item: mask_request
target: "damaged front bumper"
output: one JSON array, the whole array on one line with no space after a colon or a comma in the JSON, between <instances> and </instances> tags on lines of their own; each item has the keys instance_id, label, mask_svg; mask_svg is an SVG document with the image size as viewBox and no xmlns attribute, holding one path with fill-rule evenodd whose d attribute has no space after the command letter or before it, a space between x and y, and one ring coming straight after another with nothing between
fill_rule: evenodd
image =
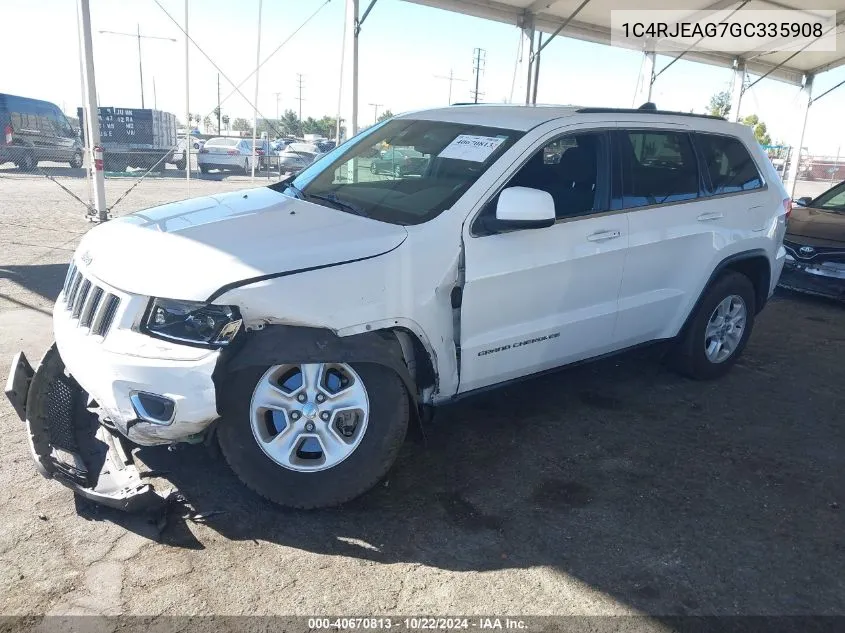
<instances>
[{"instance_id":1,"label":"damaged front bumper","mask_svg":"<svg viewBox=\"0 0 845 633\"><path fill-rule=\"evenodd\" d=\"M842 301L845 300L845 264L824 262L812 264L797 261L792 258L788 258L782 272L778 283L781 287L798 292L825 297Z\"/></svg>"},{"instance_id":2,"label":"damaged front bumper","mask_svg":"<svg viewBox=\"0 0 845 633\"><path fill-rule=\"evenodd\" d=\"M57 480L84 498L118 509L132 512L157 509L167 500L155 492L152 486L144 481L121 435L101 423L98 415L89 409L90 397L67 371L57 348L53 344L34 371L22 351L14 359L4 391L26 426L28 444L37 469L43 476Z\"/></svg>"}]
</instances>

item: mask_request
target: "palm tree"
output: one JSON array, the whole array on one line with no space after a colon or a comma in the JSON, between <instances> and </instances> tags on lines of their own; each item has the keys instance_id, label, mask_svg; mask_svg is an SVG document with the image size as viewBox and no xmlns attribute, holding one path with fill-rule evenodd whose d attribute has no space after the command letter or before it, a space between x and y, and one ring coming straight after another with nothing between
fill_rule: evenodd
<instances>
[{"instance_id":1,"label":"palm tree","mask_svg":"<svg viewBox=\"0 0 845 633\"><path fill-rule=\"evenodd\" d=\"M229 116L224 114L223 116L222 114L222 123L226 130L229 130L229 126L230 120Z\"/></svg>"}]
</instances>

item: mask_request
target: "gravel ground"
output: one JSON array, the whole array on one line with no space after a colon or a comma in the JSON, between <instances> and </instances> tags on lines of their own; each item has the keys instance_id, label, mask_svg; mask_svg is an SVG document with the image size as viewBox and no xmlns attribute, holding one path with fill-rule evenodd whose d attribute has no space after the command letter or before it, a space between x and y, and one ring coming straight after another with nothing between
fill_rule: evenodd
<instances>
[{"instance_id":1,"label":"gravel ground","mask_svg":"<svg viewBox=\"0 0 845 633\"><path fill-rule=\"evenodd\" d=\"M844 353L843 307L823 301L779 293L759 318L748 349L730 376L714 383L697 383L674 376L661 365L657 348L573 368L442 408L423 440L409 441L386 483L341 509L295 513L271 507L241 486L222 461L201 447L142 449L138 457L151 468L163 470L198 512L212 513L203 520L187 519L178 511L151 521L78 502L68 490L35 474L20 423L4 399L0 411L0 614L426 614L571 615L796 614L845 615L845 503ZM77 240L89 227L78 204L47 179L0 175L0 380L5 381L11 354L20 349L36 359L51 342L49 311ZM185 196L184 181L163 178L144 182L116 209L122 213ZM250 186L247 178L194 182L192 195ZM109 180L108 199L114 201L132 181ZM85 183L71 178L60 181L82 194Z\"/></svg>"}]
</instances>

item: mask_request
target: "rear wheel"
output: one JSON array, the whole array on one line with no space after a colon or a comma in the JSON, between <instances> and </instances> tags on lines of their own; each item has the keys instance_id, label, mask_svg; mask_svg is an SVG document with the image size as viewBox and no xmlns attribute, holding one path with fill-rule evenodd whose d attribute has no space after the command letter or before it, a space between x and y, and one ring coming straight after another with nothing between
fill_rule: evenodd
<instances>
[{"instance_id":1,"label":"rear wheel","mask_svg":"<svg viewBox=\"0 0 845 633\"><path fill-rule=\"evenodd\" d=\"M393 168L393 173L395 177L402 177L403 173L401 166L397 165Z\"/></svg>"},{"instance_id":2,"label":"rear wheel","mask_svg":"<svg viewBox=\"0 0 845 633\"><path fill-rule=\"evenodd\" d=\"M31 152L25 152L21 157L20 161L16 164L18 168L24 171L34 171L37 166L37 162Z\"/></svg>"},{"instance_id":3,"label":"rear wheel","mask_svg":"<svg viewBox=\"0 0 845 633\"><path fill-rule=\"evenodd\" d=\"M673 367L682 374L695 379L712 379L726 374L738 359L746 345L753 327L756 309L754 286L747 277L734 271L727 271L707 289L685 333L670 358Z\"/></svg>"},{"instance_id":4,"label":"rear wheel","mask_svg":"<svg viewBox=\"0 0 845 633\"><path fill-rule=\"evenodd\" d=\"M201 174L205 174L208 172L208 168L207 167L203 165L199 165L198 167Z\"/></svg>"},{"instance_id":5,"label":"rear wheel","mask_svg":"<svg viewBox=\"0 0 845 633\"><path fill-rule=\"evenodd\" d=\"M83 156L82 152L75 152L73 156L69 162L70 167L74 169L80 169L83 165Z\"/></svg>"},{"instance_id":6,"label":"rear wheel","mask_svg":"<svg viewBox=\"0 0 845 633\"><path fill-rule=\"evenodd\" d=\"M241 372L233 382L231 405L218 430L218 437L223 454L237 476L250 488L262 496L280 505L299 508L313 508L337 505L358 496L376 484L386 473L394 461L406 434L409 416L408 396L397 374L382 366L373 364L312 363L278 365Z\"/></svg>"},{"instance_id":7,"label":"rear wheel","mask_svg":"<svg viewBox=\"0 0 845 633\"><path fill-rule=\"evenodd\" d=\"M372 161L370 165L370 170L372 174L377 174L377 170L376 165L374 161Z\"/></svg>"},{"instance_id":8,"label":"rear wheel","mask_svg":"<svg viewBox=\"0 0 845 633\"><path fill-rule=\"evenodd\" d=\"M250 171L250 164L248 159L245 159L244 164L242 170L245 175L249 175Z\"/></svg>"}]
</instances>

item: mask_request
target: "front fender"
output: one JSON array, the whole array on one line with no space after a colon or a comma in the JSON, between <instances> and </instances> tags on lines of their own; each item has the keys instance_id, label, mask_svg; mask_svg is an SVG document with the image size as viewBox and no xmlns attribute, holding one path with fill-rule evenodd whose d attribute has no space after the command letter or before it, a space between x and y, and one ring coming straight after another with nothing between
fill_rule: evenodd
<instances>
[{"instance_id":1,"label":"front fender","mask_svg":"<svg viewBox=\"0 0 845 633\"><path fill-rule=\"evenodd\" d=\"M377 331L342 337L329 329L286 325L268 325L261 329L246 333L239 347L219 365L215 375L216 383L227 375L250 367L299 362L350 362L373 363L385 366L394 371L403 382L414 404L418 404L417 386L406 365L399 342L389 332ZM218 388L218 394L226 391Z\"/></svg>"}]
</instances>

